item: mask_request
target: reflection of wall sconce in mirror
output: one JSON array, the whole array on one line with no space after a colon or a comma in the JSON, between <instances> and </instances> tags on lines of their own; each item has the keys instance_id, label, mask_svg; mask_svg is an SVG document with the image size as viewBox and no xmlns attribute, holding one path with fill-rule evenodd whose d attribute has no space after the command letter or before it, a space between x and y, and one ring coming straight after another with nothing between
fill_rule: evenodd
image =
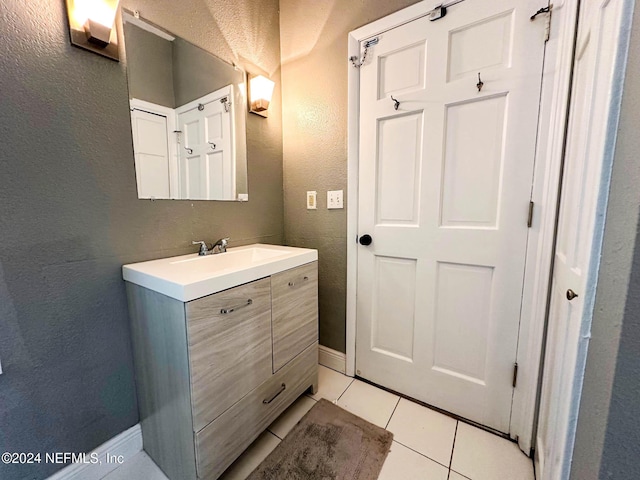
<instances>
[{"instance_id":1,"label":"reflection of wall sconce in mirror","mask_svg":"<svg viewBox=\"0 0 640 480\"><path fill-rule=\"evenodd\" d=\"M66 0L67 10L70 30L71 44L89 50L117 61L119 57L116 26L114 24L118 6L120 0Z\"/></svg>"},{"instance_id":2,"label":"reflection of wall sconce in mirror","mask_svg":"<svg viewBox=\"0 0 640 480\"><path fill-rule=\"evenodd\" d=\"M266 117L267 117L267 112L272 96L275 83L271 80L261 75L250 77L249 84L250 112Z\"/></svg>"}]
</instances>

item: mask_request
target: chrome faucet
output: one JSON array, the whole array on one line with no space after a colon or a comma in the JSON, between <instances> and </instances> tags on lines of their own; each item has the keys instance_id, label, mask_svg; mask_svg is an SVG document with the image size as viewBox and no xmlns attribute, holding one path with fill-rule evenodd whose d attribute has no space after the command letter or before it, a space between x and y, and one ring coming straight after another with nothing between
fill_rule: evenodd
<instances>
[{"instance_id":1,"label":"chrome faucet","mask_svg":"<svg viewBox=\"0 0 640 480\"><path fill-rule=\"evenodd\" d=\"M227 248L229 237L220 239L214 243L210 250L205 241L192 241L192 245L200 245L198 255L201 256L211 255L212 254L225 253Z\"/></svg>"},{"instance_id":2,"label":"chrome faucet","mask_svg":"<svg viewBox=\"0 0 640 480\"><path fill-rule=\"evenodd\" d=\"M218 240L213 244L211 251L213 253L225 253L227 248L228 242L230 238L226 237ZM216 247L218 247L218 251L217 252L215 251Z\"/></svg>"},{"instance_id":3,"label":"chrome faucet","mask_svg":"<svg viewBox=\"0 0 640 480\"><path fill-rule=\"evenodd\" d=\"M199 250L198 255L203 256L207 255L209 254L209 250L207 244L203 241L192 241L192 244L195 245L199 244L200 246Z\"/></svg>"}]
</instances>

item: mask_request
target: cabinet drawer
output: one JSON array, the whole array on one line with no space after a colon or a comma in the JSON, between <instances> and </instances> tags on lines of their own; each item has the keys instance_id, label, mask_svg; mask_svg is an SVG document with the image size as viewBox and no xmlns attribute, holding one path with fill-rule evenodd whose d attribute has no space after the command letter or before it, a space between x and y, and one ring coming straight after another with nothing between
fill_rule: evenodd
<instances>
[{"instance_id":1,"label":"cabinet drawer","mask_svg":"<svg viewBox=\"0 0 640 480\"><path fill-rule=\"evenodd\" d=\"M273 345L273 371L275 372L318 339L318 285L317 262L313 262L308 264L276 274L271 277Z\"/></svg>"},{"instance_id":2,"label":"cabinet drawer","mask_svg":"<svg viewBox=\"0 0 640 480\"><path fill-rule=\"evenodd\" d=\"M271 342L270 279L266 278L186 303L187 326L194 432L199 431L241 398L271 376Z\"/></svg>"},{"instance_id":3,"label":"cabinet drawer","mask_svg":"<svg viewBox=\"0 0 640 480\"><path fill-rule=\"evenodd\" d=\"M283 368L269 380L254 390L196 435L196 457L198 478L216 479L251 443L261 433L301 394L317 380L317 343L314 343L293 361Z\"/></svg>"}]
</instances>

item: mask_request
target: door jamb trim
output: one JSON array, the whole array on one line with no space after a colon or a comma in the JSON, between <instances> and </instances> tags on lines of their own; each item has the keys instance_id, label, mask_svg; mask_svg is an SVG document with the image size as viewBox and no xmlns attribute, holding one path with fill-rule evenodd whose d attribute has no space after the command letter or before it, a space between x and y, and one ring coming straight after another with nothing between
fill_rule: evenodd
<instances>
[{"instance_id":1,"label":"door jamb trim","mask_svg":"<svg viewBox=\"0 0 640 480\"><path fill-rule=\"evenodd\" d=\"M528 238L517 356L516 360L521 367L518 388L514 389L510 427L512 438L518 436L520 449L529 454L534 446L535 423L538 409L539 380L542 374L541 364L554 251L560 176L564 151L565 126L571 85L571 73L573 66L573 40L576 33L576 23L578 12L578 0L567 0L560 3L554 2L550 36L546 49L538 126L538 134L531 200L535 202L537 206Z\"/></svg>"}]
</instances>

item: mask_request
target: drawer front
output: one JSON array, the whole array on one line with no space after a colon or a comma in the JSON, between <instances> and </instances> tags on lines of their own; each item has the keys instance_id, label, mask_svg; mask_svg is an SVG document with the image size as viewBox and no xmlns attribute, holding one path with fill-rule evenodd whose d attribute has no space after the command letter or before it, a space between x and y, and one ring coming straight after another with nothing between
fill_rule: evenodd
<instances>
[{"instance_id":1,"label":"drawer front","mask_svg":"<svg viewBox=\"0 0 640 480\"><path fill-rule=\"evenodd\" d=\"M249 445L301 394L317 380L317 343L314 343L293 361L283 368L269 380L250 393L204 429L196 434L196 457L198 478L210 480L217 479Z\"/></svg>"},{"instance_id":2,"label":"drawer front","mask_svg":"<svg viewBox=\"0 0 640 480\"><path fill-rule=\"evenodd\" d=\"M270 280L266 278L186 303L187 326L194 432L199 431L249 392L271 377L271 335Z\"/></svg>"},{"instance_id":3,"label":"drawer front","mask_svg":"<svg viewBox=\"0 0 640 480\"><path fill-rule=\"evenodd\" d=\"M314 262L271 276L272 304L273 346L273 368L275 372L314 342L318 340L318 285L317 262Z\"/></svg>"}]
</instances>

